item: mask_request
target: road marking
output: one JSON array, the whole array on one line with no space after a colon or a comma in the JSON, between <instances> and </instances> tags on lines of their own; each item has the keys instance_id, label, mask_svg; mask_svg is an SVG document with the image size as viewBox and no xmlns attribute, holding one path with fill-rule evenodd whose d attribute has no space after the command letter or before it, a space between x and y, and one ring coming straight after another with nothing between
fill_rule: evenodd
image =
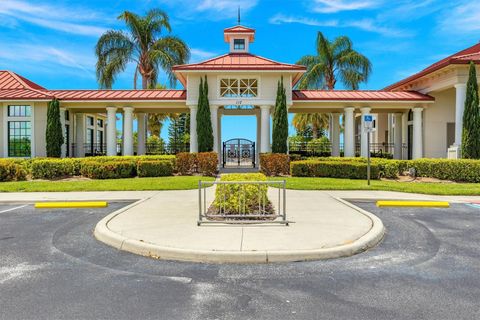
<instances>
[{"instance_id":1,"label":"road marking","mask_svg":"<svg viewBox=\"0 0 480 320\"><path fill-rule=\"evenodd\" d=\"M29 205L27 204L25 205L24 205L8 209L1 211L0 210L0 214L3 213L4 213L16 210L17 209L23 208Z\"/></svg>"},{"instance_id":2,"label":"road marking","mask_svg":"<svg viewBox=\"0 0 480 320\"><path fill-rule=\"evenodd\" d=\"M480 204L474 203L467 203L468 206L478 209L480 209Z\"/></svg>"},{"instance_id":3,"label":"road marking","mask_svg":"<svg viewBox=\"0 0 480 320\"><path fill-rule=\"evenodd\" d=\"M449 202L443 201L377 201L376 205L378 206L376 207L435 207L446 208L450 207Z\"/></svg>"},{"instance_id":4,"label":"road marking","mask_svg":"<svg viewBox=\"0 0 480 320\"><path fill-rule=\"evenodd\" d=\"M100 208L107 207L108 203L104 201L100 201L96 202L41 202L35 203L35 208Z\"/></svg>"}]
</instances>

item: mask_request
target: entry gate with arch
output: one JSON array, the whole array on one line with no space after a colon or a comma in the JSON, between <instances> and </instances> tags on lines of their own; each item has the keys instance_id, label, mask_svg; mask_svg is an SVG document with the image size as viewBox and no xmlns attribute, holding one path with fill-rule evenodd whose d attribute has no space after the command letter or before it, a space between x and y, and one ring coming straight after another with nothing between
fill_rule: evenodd
<instances>
[{"instance_id":1,"label":"entry gate with arch","mask_svg":"<svg viewBox=\"0 0 480 320\"><path fill-rule=\"evenodd\" d=\"M223 168L228 167L255 167L256 163L256 159L255 142L247 139L237 138L223 142Z\"/></svg>"}]
</instances>

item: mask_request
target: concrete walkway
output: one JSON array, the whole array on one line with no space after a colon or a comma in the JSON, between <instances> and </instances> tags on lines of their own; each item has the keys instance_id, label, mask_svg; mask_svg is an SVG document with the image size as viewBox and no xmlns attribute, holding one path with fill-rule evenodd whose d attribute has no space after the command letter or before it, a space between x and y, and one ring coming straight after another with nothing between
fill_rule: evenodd
<instances>
[{"instance_id":1,"label":"concrete walkway","mask_svg":"<svg viewBox=\"0 0 480 320\"><path fill-rule=\"evenodd\" d=\"M114 201L123 200L139 200L134 203L102 219L96 226L95 235L99 240L116 248L138 254L161 259L221 263L255 263L299 261L349 256L375 246L383 238L384 230L382 222L375 216L341 199L390 199L443 200L452 202L479 201L480 197L464 196L434 196L393 192L371 191L305 191L287 190L287 209L288 219L294 222L290 226L278 225L207 225L197 226L198 204L198 190L188 190L187 191L95 192L33 193L0 193L0 202L27 202L49 200L61 201L100 200ZM207 191L207 200L213 200L213 187ZM269 190L269 198L275 203L276 192Z\"/></svg>"}]
</instances>

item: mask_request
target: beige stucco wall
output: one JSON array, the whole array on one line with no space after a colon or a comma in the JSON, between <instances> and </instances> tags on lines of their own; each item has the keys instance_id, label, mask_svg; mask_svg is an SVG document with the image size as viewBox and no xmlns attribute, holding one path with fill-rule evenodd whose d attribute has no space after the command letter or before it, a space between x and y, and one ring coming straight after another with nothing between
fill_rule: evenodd
<instances>
[{"instance_id":1,"label":"beige stucco wall","mask_svg":"<svg viewBox=\"0 0 480 320\"><path fill-rule=\"evenodd\" d=\"M429 94L435 97L435 103L424 110L423 120L424 130L424 156L428 158L445 158L446 156L448 147L447 142L447 122L455 122L455 89L451 88L440 92L433 92Z\"/></svg>"},{"instance_id":2,"label":"beige stucco wall","mask_svg":"<svg viewBox=\"0 0 480 320\"><path fill-rule=\"evenodd\" d=\"M238 101L242 101L242 104L247 105L272 105L275 103L277 91L277 85L282 75L279 73L265 73L261 75L253 73L197 73L188 75L187 86L187 105L196 105L198 101L198 97L200 77L207 75L209 91L209 101L211 105L229 105L234 104ZM220 98L220 78L235 78L237 77L246 78L255 78L259 80L259 85L258 96L254 98ZM289 74L284 74L284 85L287 95L287 104L291 104L292 93L291 82L291 78Z\"/></svg>"},{"instance_id":3,"label":"beige stucco wall","mask_svg":"<svg viewBox=\"0 0 480 320\"><path fill-rule=\"evenodd\" d=\"M34 139L34 147L35 151L32 156L39 157L46 157L46 141L45 137L47 120L47 102L36 102L33 107L34 111L33 113L34 117L34 137L31 138Z\"/></svg>"},{"instance_id":4,"label":"beige stucco wall","mask_svg":"<svg viewBox=\"0 0 480 320\"><path fill-rule=\"evenodd\" d=\"M4 133L6 124L4 121L4 115L6 107L4 104L0 103L0 124L3 124L1 125L0 134L0 157L4 157L8 156L4 153L5 145L5 137Z\"/></svg>"}]
</instances>

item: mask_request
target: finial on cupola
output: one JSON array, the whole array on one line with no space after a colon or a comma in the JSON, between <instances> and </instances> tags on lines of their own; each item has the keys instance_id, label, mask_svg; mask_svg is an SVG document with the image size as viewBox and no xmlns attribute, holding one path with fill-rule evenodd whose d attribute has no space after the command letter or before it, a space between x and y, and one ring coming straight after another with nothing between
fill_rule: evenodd
<instances>
[{"instance_id":1,"label":"finial on cupola","mask_svg":"<svg viewBox=\"0 0 480 320\"><path fill-rule=\"evenodd\" d=\"M240 6L239 5L238 10L238 18L237 25L240 25L241 23Z\"/></svg>"}]
</instances>

